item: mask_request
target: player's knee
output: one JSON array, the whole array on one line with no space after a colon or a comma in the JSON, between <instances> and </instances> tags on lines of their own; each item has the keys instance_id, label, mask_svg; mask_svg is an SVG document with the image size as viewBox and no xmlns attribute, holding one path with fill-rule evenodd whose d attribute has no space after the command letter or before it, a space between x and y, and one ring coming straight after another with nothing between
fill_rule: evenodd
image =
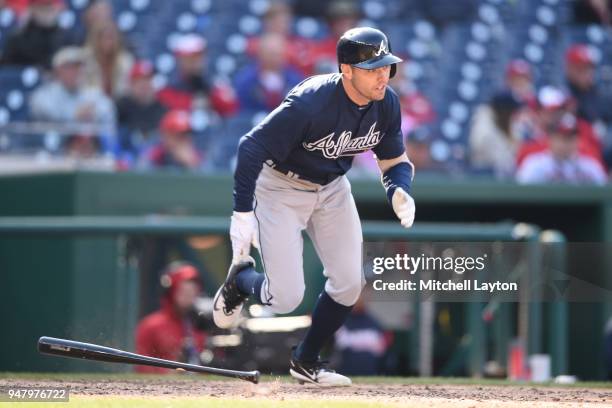
<instances>
[{"instance_id":1,"label":"player's knee","mask_svg":"<svg viewBox=\"0 0 612 408\"><path fill-rule=\"evenodd\" d=\"M347 306L351 306L355 304L359 298L362 290L365 285L365 279L359 277L358 279L354 278L347 281L342 282L342 286L338 288L330 288L326 287L326 289L332 298L337 302L343 305Z\"/></svg>"},{"instance_id":2,"label":"player's knee","mask_svg":"<svg viewBox=\"0 0 612 408\"><path fill-rule=\"evenodd\" d=\"M358 279L360 280L354 279L356 280L351 281L348 286L346 291L347 301L347 305L354 305L359 298L362 290L365 285L365 279Z\"/></svg>"},{"instance_id":3,"label":"player's knee","mask_svg":"<svg viewBox=\"0 0 612 408\"><path fill-rule=\"evenodd\" d=\"M282 314L289 313L296 309L301 303L303 299L304 293L304 289L299 290L287 291L274 297L272 301L273 303L273 310L277 313Z\"/></svg>"}]
</instances>

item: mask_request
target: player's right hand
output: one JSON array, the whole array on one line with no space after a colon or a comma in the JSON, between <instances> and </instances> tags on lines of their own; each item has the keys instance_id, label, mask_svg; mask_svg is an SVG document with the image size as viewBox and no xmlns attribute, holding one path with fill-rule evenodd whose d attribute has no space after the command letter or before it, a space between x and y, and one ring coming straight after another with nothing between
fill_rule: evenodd
<instances>
[{"instance_id":1,"label":"player's right hand","mask_svg":"<svg viewBox=\"0 0 612 408\"><path fill-rule=\"evenodd\" d=\"M231 218L230 235L232 246L232 264L237 264L249 257L250 249L251 245L252 245L258 248L257 233L257 222L253 211L247 212L238 212L234 211Z\"/></svg>"},{"instance_id":2,"label":"player's right hand","mask_svg":"<svg viewBox=\"0 0 612 408\"><path fill-rule=\"evenodd\" d=\"M406 228L410 228L413 224L416 210L414 201L412 197L406 192L401 188L398 187L394 192L392 198L392 207L400 221L402 226Z\"/></svg>"}]
</instances>

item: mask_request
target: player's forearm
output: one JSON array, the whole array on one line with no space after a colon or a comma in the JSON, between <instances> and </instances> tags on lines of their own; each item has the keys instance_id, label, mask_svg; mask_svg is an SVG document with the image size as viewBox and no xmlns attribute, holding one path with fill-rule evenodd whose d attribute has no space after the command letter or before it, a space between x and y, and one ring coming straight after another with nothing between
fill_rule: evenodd
<instances>
[{"instance_id":1,"label":"player's forearm","mask_svg":"<svg viewBox=\"0 0 612 408\"><path fill-rule=\"evenodd\" d=\"M268 157L268 152L252 138L248 137L244 137L239 144L236 170L234 175L233 210L239 212L248 212L253 210L253 200L256 182L265 161Z\"/></svg>"},{"instance_id":2,"label":"player's forearm","mask_svg":"<svg viewBox=\"0 0 612 408\"><path fill-rule=\"evenodd\" d=\"M414 175L414 167L405 153L395 158L387 160L379 160L378 164L382 174L382 182L387 194L388 199L391 204L393 194L396 188L401 187L405 192L409 193Z\"/></svg>"},{"instance_id":3,"label":"player's forearm","mask_svg":"<svg viewBox=\"0 0 612 408\"><path fill-rule=\"evenodd\" d=\"M394 193L397 188L402 188L406 193L410 193L411 185L414 173L414 169L412 163L408 161L401 161L382 173L382 182L385 189L390 204Z\"/></svg>"}]
</instances>

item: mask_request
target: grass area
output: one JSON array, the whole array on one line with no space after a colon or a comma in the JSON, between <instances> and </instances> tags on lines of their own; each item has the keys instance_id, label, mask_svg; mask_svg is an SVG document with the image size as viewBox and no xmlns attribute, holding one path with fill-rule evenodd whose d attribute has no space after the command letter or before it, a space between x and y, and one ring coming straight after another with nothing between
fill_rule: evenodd
<instances>
[{"instance_id":1,"label":"grass area","mask_svg":"<svg viewBox=\"0 0 612 408\"><path fill-rule=\"evenodd\" d=\"M149 408L223 408L227 407L236 408L261 408L271 406L282 408L373 408L382 406L379 402L339 401L295 400L273 401L255 398L249 399L219 399L206 397L202 398L170 398L112 397L78 397L70 397L70 402L50 403L51 402L29 403L25 406L18 403L5 405L0 402L0 406L21 406L45 408L134 408L144 407ZM388 402L385 406L400 406ZM401 405L406 408L406 403Z\"/></svg>"},{"instance_id":2,"label":"grass area","mask_svg":"<svg viewBox=\"0 0 612 408\"><path fill-rule=\"evenodd\" d=\"M572 384L538 383L517 382L501 379L483 379L460 377L429 377L425 378L417 377L352 377L354 384L394 384L417 385L470 385L493 386L524 386L528 385L539 386L595 388L612 388L612 382L579 382ZM70 381L89 380L144 381L155 379L190 381L214 380L219 381L236 381L225 377L192 375L187 374L167 375L144 375L132 373L22 373L0 372L0 379L47 380L56 380ZM265 382L274 381L289 382L295 381L288 376L276 376L264 375L260 381Z\"/></svg>"}]
</instances>

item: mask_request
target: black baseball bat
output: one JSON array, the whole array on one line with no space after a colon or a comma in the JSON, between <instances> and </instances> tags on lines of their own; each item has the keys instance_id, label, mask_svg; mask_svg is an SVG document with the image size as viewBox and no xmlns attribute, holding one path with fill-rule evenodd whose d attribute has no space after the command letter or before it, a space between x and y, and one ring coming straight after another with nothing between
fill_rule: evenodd
<instances>
[{"instance_id":1,"label":"black baseball bat","mask_svg":"<svg viewBox=\"0 0 612 408\"><path fill-rule=\"evenodd\" d=\"M38 341L38 352L45 354L115 363L120 363L144 365L202 373L242 379L257 384L259 380L260 375L259 371L241 371L217 368L184 363L174 361L151 357L99 345L64 339L43 336Z\"/></svg>"}]
</instances>

